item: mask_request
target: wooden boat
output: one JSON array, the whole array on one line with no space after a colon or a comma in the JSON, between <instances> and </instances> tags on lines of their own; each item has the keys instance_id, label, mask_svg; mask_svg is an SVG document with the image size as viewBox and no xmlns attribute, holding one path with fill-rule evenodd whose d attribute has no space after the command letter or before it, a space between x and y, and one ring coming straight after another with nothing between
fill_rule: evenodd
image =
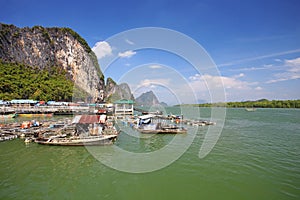
<instances>
[{"instance_id":1,"label":"wooden boat","mask_svg":"<svg viewBox=\"0 0 300 200\"><path fill-rule=\"evenodd\" d=\"M151 115L147 115L139 116L137 124L137 130L142 133L161 134L174 134L187 133L187 130L183 127L177 126L177 125L162 123L160 121L161 117L157 116L150 114Z\"/></svg>"},{"instance_id":2,"label":"wooden boat","mask_svg":"<svg viewBox=\"0 0 300 200\"><path fill-rule=\"evenodd\" d=\"M112 144L116 139L118 135L118 130L114 127L112 122L105 120L107 119L106 115L76 115L73 120L71 124L54 124L51 128L55 131L40 133L41 136L34 141L39 144L49 145L64 146L78 146L99 145L103 145Z\"/></svg>"},{"instance_id":3,"label":"wooden boat","mask_svg":"<svg viewBox=\"0 0 300 200\"><path fill-rule=\"evenodd\" d=\"M12 119L17 117L19 115L15 113L12 114L5 115L1 115L0 118L1 119Z\"/></svg>"},{"instance_id":4,"label":"wooden boat","mask_svg":"<svg viewBox=\"0 0 300 200\"><path fill-rule=\"evenodd\" d=\"M159 134L183 134L187 133L187 129L183 128L185 127L171 126L165 126L167 127L163 127L152 129L148 129L144 127L145 128L138 128L137 130L142 133Z\"/></svg>"},{"instance_id":5,"label":"wooden boat","mask_svg":"<svg viewBox=\"0 0 300 200\"><path fill-rule=\"evenodd\" d=\"M53 117L53 113L20 113L17 115L21 117L36 118L34 117L38 118L49 117Z\"/></svg>"},{"instance_id":6,"label":"wooden boat","mask_svg":"<svg viewBox=\"0 0 300 200\"><path fill-rule=\"evenodd\" d=\"M113 144L117 137L117 135L99 135L101 136L96 136L78 137L79 136L75 137L75 136L67 138L68 137L60 137L56 136L48 138L37 138L35 141L36 143L46 145L65 146L83 146L100 145L104 145Z\"/></svg>"},{"instance_id":7,"label":"wooden boat","mask_svg":"<svg viewBox=\"0 0 300 200\"><path fill-rule=\"evenodd\" d=\"M17 138L17 135L13 135L1 134L0 137L0 142L8 140L12 140Z\"/></svg>"},{"instance_id":8,"label":"wooden boat","mask_svg":"<svg viewBox=\"0 0 300 200\"><path fill-rule=\"evenodd\" d=\"M139 132L147 134L183 134L187 133L187 130L183 129L175 129L171 130L173 129L165 130L161 129L155 130L148 130L138 129Z\"/></svg>"}]
</instances>

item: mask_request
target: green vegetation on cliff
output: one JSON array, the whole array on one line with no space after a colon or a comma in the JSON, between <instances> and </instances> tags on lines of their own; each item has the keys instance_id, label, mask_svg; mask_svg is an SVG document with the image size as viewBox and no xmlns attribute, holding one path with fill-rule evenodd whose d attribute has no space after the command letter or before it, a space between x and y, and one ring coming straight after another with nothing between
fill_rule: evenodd
<instances>
[{"instance_id":1,"label":"green vegetation on cliff","mask_svg":"<svg viewBox=\"0 0 300 200\"><path fill-rule=\"evenodd\" d=\"M113 93L113 94L109 96L106 100L107 102L112 103L118 100L122 99L122 97L117 93Z\"/></svg>"},{"instance_id":2,"label":"green vegetation on cliff","mask_svg":"<svg viewBox=\"0 0 300 200\"><path fill-rule=\"evenodd\" d=\"M84 92L77 88L74 89L74 85L71 79L66 78L67 72L60 67L56 67L54 66L50 68L42 70L21 64L11 63L6 63L0 60L0 100L23 99L47 100L66 101L71 101L74 96L74 93L76 93L78 99L84 99L86 95Z\"/></svg>"},{"instance_id":3,"label":"green vegetation on cliff","mask_svg":"<svg viewBox=\"0 0 300 200\"><path fill-rule=\"evenodd\" d=\"M54 51L57 49L64 48L64 45L60 45L59 47L55 47L57 39L60 41L62 36L67 35L74 38L74 40L78 41L84 49L90 58L96 71L99 78L104 82L104 76L100 68L97 58L95 54L89 46L85 39L84 39L76 32L70 28L62 27L64 28L55 27L47 28L42 26L36 25L31 28L27 27L23 28L19 28L13 25L6 24L0 23L0 59L11 61L22 62L25 60L20 59L16 59L16 57L20 56L20 51L25 50L16 45L17 44L24 42L24 37L28 39L27 35L31 36L31 37L41 41L43 48L40 49L42 56L39 57L48 57L47 62L43 61L42 65L45 64L50 66L53 65L57 65L57 63L53 63L56 59L48 55L55 55L55 53L50 53L49 51ZM12 51L12 55L7 54L8 51L7 48L16 49L19 51L17 55L14 55L15 51ZM32 37L32 35L39 35L43 37ZM7 47L12 44L16 48ZM21 37L23 38L22 42L20 42ZM25 63L30 64L31 62L23 62ZM34 42L39 42L38 40ZM31 53L28 52L30 56ZM27 58L29 56L24 56ZM41 67L41 62L39 66Z\"/></svg>"}]
</instances>

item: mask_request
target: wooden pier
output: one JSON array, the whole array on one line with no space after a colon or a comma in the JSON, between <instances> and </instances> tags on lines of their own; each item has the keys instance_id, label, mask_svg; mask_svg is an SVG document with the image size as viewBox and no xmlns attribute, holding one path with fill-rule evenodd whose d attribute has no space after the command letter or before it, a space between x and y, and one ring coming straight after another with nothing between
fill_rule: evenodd
<instances>
[{"instance_id":1,"label":"wooden pier","mask_svg":"<svg viewBox=\"0 0 300 200\"><path fill-rule=\"evenodd\" d=\"M82 114L91 114L95 113L96 108L95 107L81 106L36 106L16 107L6 107L2 106L4 107L0 107L0 114L4 115L14 113L25 114L33 114L48 113L52 113L55 115L63 115Z\"/></svg>"}]
</instances>

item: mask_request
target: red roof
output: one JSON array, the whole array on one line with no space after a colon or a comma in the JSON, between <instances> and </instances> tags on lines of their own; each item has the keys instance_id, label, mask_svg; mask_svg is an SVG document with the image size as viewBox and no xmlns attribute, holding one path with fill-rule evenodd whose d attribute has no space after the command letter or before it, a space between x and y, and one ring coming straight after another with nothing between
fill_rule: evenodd
<instances>
[{"instance_id":1,"label":"red roof","mask_svg":"<svg viewBox=\"0 0 300 200\"><path fill-rule=\"evenodd\" d=\"M82 115L78 123L85 124L99 123L100 117L99 115Z\"/></svg>"}]
</instances>

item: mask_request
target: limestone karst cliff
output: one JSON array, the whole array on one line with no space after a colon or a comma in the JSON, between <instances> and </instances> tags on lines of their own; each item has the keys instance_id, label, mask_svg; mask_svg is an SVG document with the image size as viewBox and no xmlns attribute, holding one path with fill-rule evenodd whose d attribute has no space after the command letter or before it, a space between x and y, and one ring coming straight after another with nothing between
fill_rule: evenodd
<instances>
[{"instance_id":1,"label":"limestone karst cliff","mask_svg":"<svg viewBox=\"0 0 300 200\"><path fill-rule=\"evenodd\" d=\"M0 92L5 99L14 98L32 98L39 97L40 93L45 93L49 92L49 88L41 87L48 78L46 76L49 71L49 79L54 76L50 72L63 70L66 79L71 80L75 86L72 91L75 97L87 96L86 100L90 102L100 102L107 101L112 102L116 100L124 98L129 99L134 99L129 87L126 83L118 85L109 77L105 86L104 77L99 66L97 58L95 54L84 39L70 28L59 28L57 27L47 28L40 26L35 26L31 28L27 27L21 28L11 25L0 23L0 60L1 68L0 72L5 74L4 80L11 78L11 74L7 74L3 68L8 67L17 69L10 69L7 71L20 73L20 71L27 71L13 78L17 81L10 80L10 86L8 83L0 84ZM26 82L22 81L18 81L19 77L25 77L24 73L33 73L42 74L43 78L38 80L44 83L36 83L38 79L31 81ZM11 86L15 82L20 85L19 91L25 89L29 89L26 85L31 84L30 91L25 94L19 95L20 92L13 95L9 88L16 88ZM70 94L52 95L53 96L65 96L55 100L70 100ZM56 80L52 79L51 85L55 88L53 84ZM55 78L61 79L62 76L56 76ZM66 89L62 91L70 92L71 91ZM34 87L39 87L35 91ZM27 78L33 77L29 75ZM32 92L32 95L27 94Z\"/></svg>"},{"instance_id":2,"label":"limestone karst cliff","mask_svg":"<svg viewBox=\"0 0 300 200\"><path fill-rule=\"evenodd\" d=\"M77 86L85 91L94 98L103 96L104 88L104 77L100 69L95 55L84 39L83 39L74 31L68 28L46 28L39 26L20 28L13 25L9 25L0 23L0 59L5 62L19 63L34 67L36 67L41 70L50 68L54 66L61 67L67 72L66 76L72 80Z\"/></svg>"},{"instance_id":3,"label":"limestone karst cliff","mask_svg":"<svg viewBox=\"0 0 300 200\"><path fill-rule=\"evenodd\" d=\"M150 106L155 106L159 105L165 107L167 106L167 104L163 102L159 102L158 98L156 96L153 92L154 91L149 91L144 93L143 93L138 97L136 99L136 105L143 106L152 107Z\"/></svg>"},{"instance_id":4,"label":"limestone karst cliff","mask_svg":"<svg viewBox=\"0 0 300 200\"><path fill-rule=\"evenodd\" d=\"M122 99L134 100L134 98L131 92L130 88L127 83L122 83L118 85L110 78L108 78L106 82L105 92L106 96L106 99L111 102L113 102L117 100Z\"/></svg>"}]
</instances>

